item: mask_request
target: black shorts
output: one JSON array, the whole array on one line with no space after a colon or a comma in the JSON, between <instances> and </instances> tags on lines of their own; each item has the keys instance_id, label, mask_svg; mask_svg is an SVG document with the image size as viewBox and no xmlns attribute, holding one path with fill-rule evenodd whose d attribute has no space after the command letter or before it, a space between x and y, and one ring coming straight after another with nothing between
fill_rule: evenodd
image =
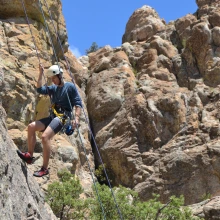
<instances>
[{"instance_id":1,"label":"black shorts","mask_svg":"<svg viewBox=\"0 0 220 220\"><path fill-rule=\"evenodd\" d=\"M45 129L49 126L54 132L56 134L62 129L63 125L59 118L58 117L52 118L50 115L49 117L43 118L39 120L39 121L45 125ZM41 131L42 132L45 130Z\"/></svg>"}]
</instances>

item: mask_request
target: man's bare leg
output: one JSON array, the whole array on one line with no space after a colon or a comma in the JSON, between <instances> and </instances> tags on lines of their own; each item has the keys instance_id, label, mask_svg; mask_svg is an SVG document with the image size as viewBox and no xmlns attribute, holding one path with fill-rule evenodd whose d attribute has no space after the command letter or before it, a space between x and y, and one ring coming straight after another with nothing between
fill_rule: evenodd
<instances>
[{"instance_id":1,"label":"man's bare leg","mask_svg":"<svg viewBox=\"0 0 220 220\"><path fill-rule=\"evenodd\" d=\"M44 132L42 136L43 152L43 166L46 170L48 167L49 162L51 147L51 140L55 134L53 130L48 126Z\"/></svg>"},{"instance_id":2,"label":"man's bare leg","mask_svg":"<svg viewBox=\"0 0 220 220\"><path fill-rule=\"evenodd\" d=\"M32 158L33 156L34 150L36 142L36 131L41 131L45 129L45 125L41 122L39 121L35 121L31 123L28 126L28 151L30 154Z\"/></svg>"}]
</instances>

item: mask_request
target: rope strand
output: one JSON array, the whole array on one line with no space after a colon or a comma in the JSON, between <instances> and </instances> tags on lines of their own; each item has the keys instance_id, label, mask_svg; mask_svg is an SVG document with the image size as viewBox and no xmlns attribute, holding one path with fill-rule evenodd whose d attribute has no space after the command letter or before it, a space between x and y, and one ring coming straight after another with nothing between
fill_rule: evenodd
<instances>
[{"instance_id":1,"label":"rope strand","mask_svg":"<svg viewBox=\"0 0 220 220\"><path fill-rule=\"evenodd\" d=\"M104 165L101 155L95 140L93 133L89 124L89 121L84 109L83 105L82 108L85 118L85 120L89 128L90 133L94 144L99 157L102 165L103 170L105 174L109 187L111 191L112 197L113 195L114 202L116 206L118 213L118 214L122 220L123 220L123 218L117 202L113 191L112 188L110 181L108 177L107 172ZM48 12L49 13L51 22L54 28L55 32L57 36L57 38L65 60L67 64L68 70L69 73L72 79L72 81L76 88L77 88L72 74L71 72L69 63L66 58L64 52L59 36L57 31L53 22L52 16L51 14L48 6L46 0L44 0L44 2L47 8ZM78 91L77 89L77 92L79 95Z\"/></svg>"},{"instance_id":2,"label":"rope strand","mask_svg":"<svg viewBox=\"0 0 220 220\"><path fill-rule=\"evenodd\" d=\"M29 28L31 35L35 48L36 53L38 60L40 66L42 66L40 60L40 58L36 43L35 38L32 31L28 16L24 1L25 0L21 0L22 5L25 15ZM45 81L45 85L47 89L48 93L49 94L49 92L47 84L46 78L44 74L44 73L43 71L43 76ZM50 95L49 96L50 98L50 103L52 103L52 101Z\"/></svg>"},{"instance_id":3,"label":"rope strand","mask_svg":"<svg viewBox=\"0 0 220 220\"><path fill-rule=\"evenodd\" d=\"M89 124L89 121L87 115L86 115L84 107L82 105L82 109L85 117L85 120L89 128L90 133L93 141L95 145L97 151L104 171L106 178L116 205L117 210L121 220L123 218L118 205L111 185L105 168L98 148L93 134ZM80 134L78 124L76 127L79 135L80 141L82 145L88 165L92 178L95 189L102 211L102 213L104 217L105 220L106 218L104 208L100 198L98 190L95 181L91 166L90 165L89 160L87 156L85 147L83 143L82 138ZM81 99L76 86L73 76L71 72L69 63L66 58L64 52L59 36L54 25L50 11L46 2L46 0L44 0L46 6L50 16L51 21L55 31L61 49L68 68L68 71L71 77L72 81L76 88L76 90L80 98ZM58 66L59 66L58 57L57 57L55 49L51 36L46 20L44 12L42 8L42 5L40 0L39 1L39 5L44 21L48 35L49 38L52 46L54 55ZM37 56L39 63L40 66L41 64L39 54L37 48L35 39L32 31L30 25L26 9L24 2L24 0L21 0L24 12L25 12L26 19L29 26L30 31L35 48ZM67 94L70 105L72 109L71 103L69 99L68 92ZM46 81L45 76L43 72L43 75L46 83ZM47 83L46 85L47 89L48 89ZM50 99L51 101L51 96Z\"/></svg>"},{"instance_id":4,"label":"rope strand","mask_svg":"<svg viewBox=\"0 0 220 220\"><path fill-rule=\"evenodd\" d=\"M97 186L96 185L92 170L91 166L90 165L89 160L87 155L85 145L84 147L83 141L81 135L79 131L79 127L76 122L75 117L73 116L75 121L77 130L81 144L86 158L86 160L88 164L89 170L92 177L93 182L95 189L98 199L99 203L101 207L102 213L104 217L104 219L106 219L105 214L104 208L102 203L101 200L98 190ZM69 98L68 92L67 94L68 100L70 104L72 110L72 106Z\"/></svg>"},{"instance_id":5,"label":"rope strand","mask_svg":"<svg viewBox=\"0 0 220 220\"><path fill-rule=\"evenodd\" d=\"M40 0L38 0L40 9L43 16L44 21L44 25L45 24L49 39L50 39L50 42L52 46L54 55L58 66L59 66L58 61L58 57L57 57L55 48L53 43L49 29L47 24L44 12L42 8L42 5Z\"/></svg>"},{"instance_id":6,"label":"rope strand","mask_svg":"<svg viewBox=\"0 0 220 220\"><path fill-rule=\"evenodd\" d=\"M99 195L98 191L93 174L89 161L88 157L87 156L85 147L83 143L82 138L80 134L78 125L76 125L77 130L79 135L80 141L85 154L85 155L88 165L92 178L94 186L95 186L95 190L98 197L99 202L102 210L102 213L104 217L104 219L106 219L104 209ZM46 24L48 34L53 48L54 54L57 62L58 64L58 59L56 55L56 53L52 40L50 32L47 24L46 21L45 17L40 0L39 0L39 4L44 20L45 26ZM73 76L71 75L73 83L74 83L78 96L80 97L80 96L78 92L77 88L73 79ZM54 26L55 32L56 33L59 40L58 40L60 44L61 44L59 37L55 28L53 21L52 22L53 26ZM66 92L71 109L72 109L72 106L67 92ZM50 16L51 14L49 10L48 6L46 3ZM63 45L61 45L62 51L63 52L64 52L62 46ZM52 17L51 19L52 20ZM81 101L82 103L82 100ZM74 119L75 121L75 118Z\"/></svg>"},{"instance_id":7,"label":"rope strand","mask_svg":"<svg viewBox=\"0 0 220 220\"><path fill-rule=\"evenodd\" d=\"M24 2L24 0L21 0L23 9L25 13L26 18L30 31L32 39L33 40L36 52L36 53L39 63L41 63L40 60L39 54L38 51L36 44L36 43L32 30L30 26L30 24L26 9Z\"/></svg>"}]
</instances>

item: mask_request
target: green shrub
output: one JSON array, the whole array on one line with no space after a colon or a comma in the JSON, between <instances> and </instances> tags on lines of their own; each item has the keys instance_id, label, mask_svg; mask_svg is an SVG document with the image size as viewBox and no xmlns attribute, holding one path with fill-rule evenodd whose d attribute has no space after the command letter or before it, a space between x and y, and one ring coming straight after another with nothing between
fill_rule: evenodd
<instances>
[{"instance_id":1,"label":"green shrub","mask_svg":"<svg viewBox=\"0 0 220 220\"><path fill-rule=\"evenodd\" d=\"M112 178L113 180L114 176L111 171L106 165L107 164L103 164L103 166L101 165L99 165L97 169L95 171L95 173L94 173L97 178L99 183L102 184L107 184L108 186L108 182L109 180L111 184L112 182ZM105 173L106 172L108 175L108 181L105 174ZM105 171L104 170L105 168Z\"/></svg>"},{"instance_id":2,"label":"green shrub","mask_svg":"<svg viewBox=\"0 0 220 220\"><path fill-rule=\"evenodd\" d=\"M190 208L183 207L184 201L183 195L179 198L172 196L168 204L162 204L159 200L159 195L154 195L154 198L146 202L142 202L139 198L137 192L134 191L121 186L117 188L112 188L121 214L123 219L130 220L193 220L197 219L192 215ZM105 216L107 220L116 220L120 219L120 215L117 208L115 203L110 189L105 185L97 185L98 192L105 212ZM99 220L103 219L103 215L101 207L99 203L98 198L93 198L90 202L91 219Z\"/></svg>"},{"instance_id":3,"label":"green shrub","mask_svg":"<svg viewBox=\"0 0 220 220\"><path fill-rule=\"evenodd\" d=\"M48 192L46 198L47 201L56 216L60 218L60 220L65 219L84 219L84 212L86 208L87 204L82 200L79 197L83 190L78 179L75 179L73 175L65 169L62 170L57 173L60 180L61 181L56 181L49 185L48 186Z\"/></svg>"},{"instance_id":4,"label":"green shrub","mask_svg":"<svg viewBox=\"0 0 220 220\"><path fill-rule=\"evenodd\" d=\"M80 199L80 195L83 191L78 179L75 179L73 175L66 170L61 170L58 174L60 182L56 181L48 186L48 191L47 200L55 215L61 219L59 220L88 219L100 220L104 219L104 215L106 220L119 220L121 216L125 220L194 220L199 218L193 217L190 209L184 206L184 197L180 196L179 198L172 196L167 204L162 204L159 199L160 199L159 195L154 194L152 199L143 203L139 197L137 192L122 186L112 188L112 190L107 186L96 183L96 189L94 186L92 196L86 200ZM102 206L104 210L104 214L102 211ZM96 193L97 190L98 196Z\"/></svg>"},{"instance_id":5,"label":"green shrub","mask_svg":"<svg viewBox=\"0 0 220 220\"><path fill-rule=\"evenodd\" d=\"M204 201L210 199L211 199L212 195L210 193L206 193L202 195L201 200Z\"/></svg>"},{"instance_id":6,"label":"green shrub","mask_svg":"<svg viewBox=\"0 0 220 220\"><path fill-rule=\"evenodd\" d=\"M117 208L113 198L112 193L109 187L105 185L102 185L96 184L100 198L102 204L104 209L106 219L116 220L120 219L120 215L119 212L123 215L123 219L132 219L133 214L132 207L129 202L129 195L132 195L135 200L137 197L137 193L128 189L124 187L120 186L117 190L113 189L117 191L116 195L114 191L117 203L119 206L119 210ZM90 205L89 205L91 213L91 219L99 220L103 219L103 215L101 206L100 201L99 201L97 196L92 199L90 199Z\"/></svg>"}]
</instances>

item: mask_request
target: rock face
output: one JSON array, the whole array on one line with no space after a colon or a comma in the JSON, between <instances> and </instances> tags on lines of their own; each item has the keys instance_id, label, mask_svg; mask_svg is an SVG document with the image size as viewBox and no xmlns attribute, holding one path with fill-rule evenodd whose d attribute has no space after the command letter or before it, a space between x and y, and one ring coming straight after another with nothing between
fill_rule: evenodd
<instances>
[{"instance_id":1,"label":"rock face","mask_svg":"<svg viewBox=\"0 0 220 220\"><path fill-rule=\"evenodd\" d=\"M126 26L126 30L122 40L123 44L125 42L139 41L143 41L150 37L154 36L157 33L165 30L165 22L160 19L157 13L154 9L146 5L141 8L135 11L129 20Z\"/></svg>"},{"instance_id":2,"label":"rock face","mask_svg":"<svg viewBox=\"0 0 220 220\"><path fill-rule=\"evenodd\" d=\"M106 165L108 173L113 185L122 185L136 190L143 201L151 198L153 193L161 194L161 202L166 203L171 195L184 195L186 205L190 205L195 215L208 219L217 219L219 215L219 208L218 204L220 188L219 180L220 172L220 130L219 126L220 112L220 80L219 76L220 60L220 5L218 0L197 0L198 9L195 14L189 14L168 24L161 20L155 10L148 6L144 6L133 13L127 23L121 47L113 48L106 46L77 60L68 49L67 37L65 24L61 11L61 2L57 1L48 1L49 8L55 12L56 16L52 19L62 40L62 44L68 64L65 61L56 36L57 34L49 20L46 4L43 7L58 57L58 60L65 69L71 71L80 93L101 157L90 140L88 129L88 118L82 115L80 131L69 138L59 134L54 138L50 165L51 169L50 176L46 179L37 180L42 189L46 190L47 184L57 179L56 173L62 166L79 176L85 190L90 190L92 182L87 160L91 163L92 169L103 161ZM1 125L2 144L0 148L1 163L0 172L7 183L1 185L5 188L8 183L12 189L5 194L9 195L12 190L16 191L15 185L25 185L24 191L38 192L38 186L28 173L38 168L42 161L42 147L39 134L37 141L36 150L36 162L27 169L21 161L16 159L15 151L16 147L11 140L21 149L26 149L26 127L29 122L48 114L49 100L36 94L35 85L38 74L38 59L33 41L19 1L12 1L16 6L10 7L12 2L0 0L1 7L0 36L0 86L2 111L7 113L6 122L2 118ZM27 9L30 25L35 37L40 59L44 66L48 67L56 60L50 39L45 26L37 1L25 1ZM48 215L40 192L36 199L30 196L29 202L35 213L40 213L40 207L44 207L43 215ZM15 211L21 207L14 207L9 197L5 196L2 200L3 214L7 212L3 204L9 203ZM21 181L17 172L12 175L12 170L22 171ZM72 80L66 71L64 76L67 81ZM6 152L6 145L10 145L10 153ZM23 184L28 175L29 181ZM207 196L211 199L203 201ZM17 199L22 199L17 193ZM31 187L35 184L37 189Z\"/></svg>"},{"instance_id":3,"label":"rock face","mask_svg":"<svg viewBox=\"0 0 220 220\"><path fill-rule=\"evenodd\" d=\"M46 190L48 184L57 179L57 171L65 167L83 179L82 184L86 191L91 189L91 177L88 173L86 158L87 156L93 169L94 162L88 136L88 131L83 117L79 132L68 138L63 135L57 135L52 144L52 152L50 164L50 173L49 177L38 179L33 178L32 173L42 165L42 147L39 134L34 155L36 160L32 166L26 166L18 157L16 153L16 149L27 150L27 135L26 128L29 123L34 120L48 115L49 99L37 95L35 87L38 71L39 61L46 69L57 61L66 69L64 76L66 81L72 80L67 71L73 73L78 72L74 76L75 81L80 86L85 76L83 68L73 55L68 50L67 34L60 1L44 1L48 3L41 5L46 21L44 21L38 1L33 0L24 1L24 3L28 18L27 20L20 0L16 1L10 1L0 0L0 105L1 109L0 132L1 136L0 155L1 159L0 172L1 177L0 184L0 195L1 199L0 212L0 219L56 219L49 207L47 207L42 190ZM86 150L86 154L84 153L79 136L80 134L83 141L83 145ZM84 99L84 92L79 89L82 99ZM51 20L47 7L49 8L52 15L53 15ZM66 63L62 52L65 52L67 62ZM60 43L58 41L57 34L59 35ZM51 48L53 43L55 51Z\"/></svg>"},{"instance_id":4,"label":"rock face","mask_svg":"<svg viewBox=\"0 0 220 220\"><path fill-rule=\"evenodd\" d=\"M220 149L219 136L219 94L220 90L219 71L220 66L218 49L219 45L219 23L220 7L218 1L196 1L199 7L197 13L187 15L173 22L167 24L159 18L155 10L148 6L144 6L133 13L128 22L122 40L122 46L118 48L104 47L88 56L90 73L86 90L88 110L96 141L113 183L117 185L121 184L136 190L143 200L148 200L155 193L160 194L162 202L167 202L170 196L174 194L178 196L182 194L185 196L185 204L191 204L201 202L203 197L207 195L215 196L220 189L219 178L220 173L219 166L220 161L219 156ZM209 204L208 209L205 205L202 212L205 219L215 219L216 214L210 213L218 213L220 209ZM98 155L95 156L99 162Z\"/></svg>"},{"instance_id":5,"label":"rock face","mask_svg":"<svg viewBox=\"0 0 220 220\"><path fill-rule=\"evenodd\" d=\"M0 165L0 213L0 219L11 219L15 220L22 219L49 219L53 220L57 219L53 214L49 206L45 203L43 194L39 186L34 179L32 175L25 165L21 163L17 156L15 151L16 147L12 140L8 135L5 120L6 114L3 108L0 106L0 128L1 132L0 139L0 156L1 160Z\"/></svg>"}]
</instances>

